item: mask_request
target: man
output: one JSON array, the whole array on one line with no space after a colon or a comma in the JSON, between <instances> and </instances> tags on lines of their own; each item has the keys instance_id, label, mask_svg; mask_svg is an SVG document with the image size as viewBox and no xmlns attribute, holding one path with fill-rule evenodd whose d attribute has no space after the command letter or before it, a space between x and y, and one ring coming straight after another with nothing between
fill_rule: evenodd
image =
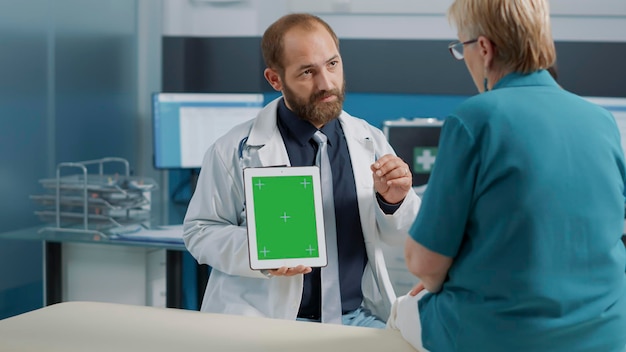
<instances>
[{"instance_id":1,"label":"man","mask_svg":"<svg viewBox=\"0 0 626 352\"><path fill-rule=\"evenodd\" d=\"M262 39L262 51L267 66L263 75L275 90L282 92L282 96L267 105L255 119L234 128L209 148L204 159L196 190L188 208L184 223L184 240L189 251L198 261L212 267L201 310L209 312L328 322L321 309L322 289L320 269L301 266L279 268L265 272L251 270L249 266L242 172L243 168L281 165L298 166L314 165L318 148L311 138L319 130L328 137L328 154L332 170L336 223L338 263L328 263L339 268L341 314L338 323L384 328L394 296L380 246L381 241L401 245L407 237L409 228L418 211L420 201L411 188L412 178L407 165L396 156L380 130L342 111L345 82L337 37L330 27L317 17L306 14L290 14L279 19L266 30Z\"/></svg>"}]
</instances>

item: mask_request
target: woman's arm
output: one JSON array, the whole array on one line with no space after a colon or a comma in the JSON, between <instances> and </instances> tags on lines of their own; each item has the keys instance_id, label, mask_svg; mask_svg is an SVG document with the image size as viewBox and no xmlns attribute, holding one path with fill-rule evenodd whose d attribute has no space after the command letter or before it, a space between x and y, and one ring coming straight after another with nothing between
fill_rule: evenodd
<instances>
[{"instance_id":1,"label":"woman's arm","mask_svg":"<svg viewBox=\"0 0 626 352\"><path fill-rule=\"evenodd\" d=\"M413 274L418 277L426 290L433 293L440 291L443 284L447 276L448 271L453 262L453 259L430 250L409 237L406 241L405 246L405 257L408 269Z\"/></svg>"}]
</instances>

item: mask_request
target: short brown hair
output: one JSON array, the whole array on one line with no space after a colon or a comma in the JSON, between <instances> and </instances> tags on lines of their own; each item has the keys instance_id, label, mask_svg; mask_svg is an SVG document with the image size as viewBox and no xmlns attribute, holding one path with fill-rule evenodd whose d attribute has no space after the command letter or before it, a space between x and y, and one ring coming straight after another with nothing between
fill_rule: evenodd
<instances>
[{"instance_id":1,"label":"short brown hair","mask_svg":"<svg viewBox=\"0 0 626 352\"><path fill-rule=\"evenodd\" d=\"M283 61L283 39L286 32L293 28L298 27L308 30L314 30L316 25L320 25L327 30L332 37L338 49L339 47L339 39L329 25L319 17L310 14L302 13L293 13L281 17L267 28L262 38L261 44L262 54L267 67L278 70L282 72L284 70Z\"/></svg>"},{"instance_id":2,"label":"short brown hair","mask_svg":"<svg viewBox=\"0 0 626 352\"><path fill-rule=\"evenodd\" d=\"M556 59L556 52L551 32L548 0L455 0L448 10L448 17L461 33L468 35L468 39L473 39L479 36L485 36L493 43L496 49L494 61L499 64L516 72L527 73L552 66Z\"/></svg>"}]
</instances>

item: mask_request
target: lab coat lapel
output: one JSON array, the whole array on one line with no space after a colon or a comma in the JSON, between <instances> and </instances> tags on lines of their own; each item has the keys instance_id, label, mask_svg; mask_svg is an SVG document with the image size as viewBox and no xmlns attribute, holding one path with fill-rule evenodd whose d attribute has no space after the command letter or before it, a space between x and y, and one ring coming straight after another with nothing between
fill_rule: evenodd
<instances>
[{"instance_id":1,"label":"lab coat lapel","mask_svg":"<svg viewBox=\"0 0 626 352\"><path fill-rule=\"evenodd\" d=\"M342 125L348 148L350 154L357 193L364 190L370 191L372 188L370 166L375 160L375 148L373 140L368 131L359 124L354 123L351 119L339 117ZM348 115L344 111L341 116Z\"/></svg>"},{"instance_id":2,"label":"lab coat lapel","mask_svg":"<svg viewBox=\"0 0 626 352\"><path fill-rule=\"evenodd\" d=\"M245 166L251 167L270 166L290 165L286 148L279 130L277 126L277 107L278 101L282 98L277 98L266 106L260 113L254 123L245 146L247 152Z\"/></svg>"}]
</instances>

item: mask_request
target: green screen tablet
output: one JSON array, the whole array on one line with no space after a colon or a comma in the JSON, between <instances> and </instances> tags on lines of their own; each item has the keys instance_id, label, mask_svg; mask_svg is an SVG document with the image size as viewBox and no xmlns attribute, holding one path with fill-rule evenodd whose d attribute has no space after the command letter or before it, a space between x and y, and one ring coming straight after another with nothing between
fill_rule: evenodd
<instances>
[{"instance_id":1,"label":"green screen tablet","mask_svg":"<svg viewBox=\"0 0 626 352\"><path fill-rule=\"evenodd\" d=\"M275 269L283 266L292 267L299 265L314 267L326 266L327 262L320 180L320 172L317 166L308 167L280 167L248 168L244 169L244 182L250 267L255 270L266 269Z\"/></svg>"}]
</instances>

